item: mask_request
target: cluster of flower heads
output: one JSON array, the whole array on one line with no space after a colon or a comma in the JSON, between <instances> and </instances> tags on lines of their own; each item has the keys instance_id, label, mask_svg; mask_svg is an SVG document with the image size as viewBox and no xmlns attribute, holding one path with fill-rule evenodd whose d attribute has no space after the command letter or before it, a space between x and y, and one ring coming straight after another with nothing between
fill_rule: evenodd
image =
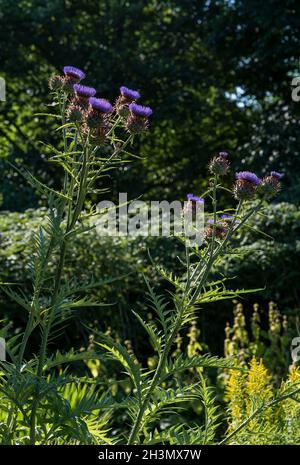
<instances>
[{"instance_id":1,"label":"cluster of flower heads","mask_svg":"<svg viewBox=\"0 0 300 465\"><path fill-rule=\"evenodd\" d=\"M248 171L236 172L236 180L234 186L234 195L239 200L251 200L257 197L263 198L268 200L275 196L279 192L281 187L280 180L282 178L283 174L273 171L268 175L261 179L254 173ZM225 176L229 170L228 152L221 152L213 158L209 163L209 169L212 174L216 176Z\"/></svg>"},{"instance_id":2,"label":"cluster of flower heads","mask_svg":"<svg viewBox=\"0 0 300 465\"><path fill-rule=\"evenodd\" d=\"M96 89L80 84L85 77L85 73L79 69L72 66L64 66L64 76L54 76L50 78L49 83L50 89L55 91L62 90L70 96L67 112L68 121L79 123L83 134L89 134L91 143L95 145L102 145L105 141L106 137L112 126L112 119L118 114L126 130L131 134L139 134L148 128L149 123L148 120L152 113L152 109L135 103L141 97L139 92L128 88L123 85L120 89L120 94L113 106L108 100L101 98L96 98Z\"/></svg>"},{"instance_id":3,"label":"cluster of flower heads","mask_svg":"<svg viewBox=\"0 0 300 465\"><path fill-rule=\"evenodd\" d=\"M236 179L233 188L234 196L237 200L244 201L251 200L258 198L268 200L277 195L281 188L281 179L284 175L275 171L272 171L261 179L254 173L247 171L242 171L235 174ZM210 219L207 221L207 225L205 229L205 238L208 239L212 237L215 231L216 238L224 239L233 220L233 217L229 215L222 215L214 225L214 220ZM228 152L220 152L219 154L213 157L209 163L209 171L217 177L226 175L229 170ZM190 210L195 214L199 205L204 203L204 199L198 197L193 194L187 194L187 201L185 209Z\"/></svg>"},{"instance_id":4,"label":"cluster of flower heads","mask_svg":"<svg viewBox=\"0 0 300 465\"><path fill-rule=\"evenodd\" d=\"M234 193L235 197L239 200L251 200L256 197L268 200L277 195L281 188L281 183L280 181L284 174L274 171L270 171L272 172L261 179L254 173L247 171L243 171L236 173L236 181L234 187Z\"/></svg>"}]
</instances>

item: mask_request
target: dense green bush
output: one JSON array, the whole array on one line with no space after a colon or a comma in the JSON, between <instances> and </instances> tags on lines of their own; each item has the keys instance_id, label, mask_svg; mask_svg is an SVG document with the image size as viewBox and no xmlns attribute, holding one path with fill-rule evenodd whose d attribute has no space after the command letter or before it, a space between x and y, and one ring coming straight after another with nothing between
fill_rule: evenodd
<instances>
[{"instance_id":1,"label":"dense green bush","mask_svg":"<svg viewBox=\"0 0 300 465\"><path fill-rule=\"evenodd\" d=\"M112 325L120 338L132 340L135 350L143 347L144 343L131 312L133 304L146 314L144 299L145 285L140 273L143 273L159 285L160 280L154 271L153 264L163 262L170 271L177 255L182 253L179 242L162 238L99 237L95 229L77 238L72 245L65 272L71 276L75 274L84 280L87 276L92 275L96 281L111 277L120 278L115 281L113 290L109 284L94 292L96 296L112 306L101 309L80 310L80 319L92 325L98 325L104 330ZM263 216L258 216L250 227L238 239L240 246L240 255L234 257L218 267L218 271L233 277L237 287L242 287L246 279L252 289L259 284L264 290L254 296L245 296L246 301L250 303L260 302L263 306L270 300L277 301L285 313L296 314L299 307L298 285L300 278L300 272L294 264L299 261L299 212L296 206L286 203L268 205ZM0 253L1 267L1 280L6 281L21 282L25 288L30 285L27 267L32 247L31 237L46 212L45 208L18 213L2 212L0 216L0 222L2 246ZM213 304L209 317L204 314L200 315L200 323L203 339L214 352L222 352L222 339L219 338L232 307L229 303ZM13 303L8 301L2 293L1 307L7 320L14 318L21 328L24 323L23 317ZM72 323L76 328L76 333L72 329L65 333L69 345L80 344L87 339L87 333L75 318ZM263 326L266 322L267 315L263 314ZM214 325L209 324L213 315Z\"/></svg>"}]
</instances>

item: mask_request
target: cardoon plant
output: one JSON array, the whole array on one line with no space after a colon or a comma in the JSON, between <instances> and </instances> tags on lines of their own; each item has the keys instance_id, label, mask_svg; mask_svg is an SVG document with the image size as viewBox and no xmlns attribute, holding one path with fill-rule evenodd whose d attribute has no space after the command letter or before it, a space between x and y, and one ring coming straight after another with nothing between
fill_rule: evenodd
<instances>
[{"instance_id":1,"label":"cardoon plant","mask_svg":"<svg viewBox=\"0 0 300 465\"><path fill-rule=\"evenodd\" d=\"M0 379L2 400L7 411L6 421L1 424L2 442L11 443L39 444L58 441L62 438L89 444L95 440L79 410L75 413L64 397L64 388L71 383L65 372L61 376L48 378L49 370L58 365L91 356L86 354L76 353L49 355L48 346L61 325L78 307L101 306L100 302L83 295L102 283L97 282L79 283L75 275L67 280L64 271L70 240L92 227L88 219L97 214L95 207L84 212L85 203L88 196L102 192L101 181L110 169L121 163L123 153L136 135L148 126L146 114L138 130L131 131L132 116L119 116L116 109L107 100L95 97L97 89L81 84L86 74L78 68L66 65L63 76L50 77L49 84L53 101L51 105L57 112L40 115L55 119L59 125L58 130L62 135L62 145L57 147L45 145L51 163L55 163L63 172L63 181L60 191L45 185L28 172L18 168L30 183L48 200L48 217L32 238L34 249L30 264L32 280L32 295L25 295L20 286L2 283L0 288L27 313L26 331L7 343L9 361L1 365ZM33 332L38 329L41 336L39 353L30 357L29 342ZM97 407L96 395L92 392L84 397ZM82 399L81 404L84 413L85 407Z\"/></svg>"},{"instance_id":2,"label":"cardoon plant","mask_svg":"<svg viewBox=\"0 0 300 465\"><path fill-rule=\"evenodd\" d=\"M155 368L145 369L134 354L128 352L126 348L109 337L102 335L99 345L107 351L110 357L120 362L131 380L134 388L131 395L122 404L122 408L127 407L131 422L131 426L127 439L127 444L153 444L157 443L172 444L199 444L216 443L216 431L219 418L211 391L201 370L206 367L235 368L233 360L226 360L208 355L194 355L190 358L179 354L174 361L171 355L179 333L189 322L194 321L201 308L208 303L229 299L251 291L227 289L225 286L227 279L223 277L215 281L210 277L220 259L238 252L232 245L235 235L250 219L254 215L262 209L265 196L258 189L262 182L255 173L247 172L236 173L236 179L231 192L238 202L229 215L219 210L218 203L218 193L222 188L222 177L228 174L229 168L228 153L222 152L209 162L209 169L212 175L208 191L202 196L188 194L185 212L189 209L195 214L199 204L209 201L212 205L212 212L209 216L204 232L204 241L202 245L191 246L189 240L185 237L185 257L183 274L170 273L160 266L156 271L174 287L169 299L156 294L150 282L146 279L150 309L156 313L156 321L146 322L135 312L137 318L146 332L156 353L158 361ZM177 424L163 431L159 430L160 420L166 410L170 413L176 413L178 407L183 408L188 402L197 397L203 402L205 413L205 423L196 426ZM193 385L183 386L178 379L182 373L193 368L197 369L200 381Z\"/></svg>"}]
</instances>

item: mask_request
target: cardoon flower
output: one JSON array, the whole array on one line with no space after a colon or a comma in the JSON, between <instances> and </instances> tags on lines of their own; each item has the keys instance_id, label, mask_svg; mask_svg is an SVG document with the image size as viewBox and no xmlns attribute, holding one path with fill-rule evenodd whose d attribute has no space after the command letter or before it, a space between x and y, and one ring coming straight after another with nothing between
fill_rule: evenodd
<instances>
[{"instance_id":1,"label":"cardoon flower","mask_svg":"<svg viewBox=\"0 0 300 465\"><path fill-rule=\"evenodd\" d=\"M81 80L85 78L85 73L81 70L75 67L71 66L65 66L63 69L65 75L63 79L63 87L64 91L68 93L72 93L74 85L79 83Z\"/></svg>"},{"instance_id":2,"label":"cardoon flower","mask_svg":"<svg viewBox=\"0 0 300 465\"><path fill-rule=\"evenodd\" d=\"M270 175L272 176L270 177L273 177L279 180L285 175L282 173L277 172L275 171L271 171Z\"/></svg>"},{"instance_id":3,"label":"cardoon flower","mask_svg":"<svg viewBox=\"0 0 300 465\"><path fill-rule=\"evenodd\" d=\"M109 113L111 112L113 108L109 101L108 101L105 99L100 99L93 97L92 96L89 100L89 102L93 110L100 113Z\"/></svg>"},{"instance_id":4,"label":"cardoon flower","mask_svg":"<svg viewBox=\"0 0 300 465\"><path fill-rule=\"evenodd\" d=\"M209 169L211 173L217 176L221 176L226 175L229 169L229 163L227 159L229 153L225 152L219 152L219 154L212 159L209 163Z\"/></svg>"},{"instance_id":5,"label":"cardoon flower","mask_svg":"<svg viewBox=\"0 0 300 465\"><path fill-rule=\"evenodd\" d=\"M139 105L135 103L133 103L129 105L129 109L133 115L144 118L147 118L151 116L153 112L151 108L149 107Z\"/></svg>"},{"instance_id":6,"label":"cardoon flower","mask_svg":"<svg viewBox=\"0 0 300 465\"><path fill-rule=\"evenodd\" d=\"M275 171L271 171L270 175L266 176L263 178L258 190L258 193L260 197L265 199L268 200L277 195L281 189L281 185L280 181L281 179L284 175L281 173Z\"/></svg>"},{"instance_id":7,"label":"cardoon flower","mask_svg":"<svg viewBox=\"0 0 300 465\"><path fill-rule=\"evenodd\" d=\"M185 205L183 209L183 213L186 214L189 212L193 213L191 214L193 215L197 214L196 213L204 203L204 199L197 196L191 193L187 194L187 202L185 202Z\"/></svg>"},{"instance_id":8,"label":"cardoon flower","mask_svg":"<svg viewBox=\"0 0 300 465\"><path fill-rule=\"evenodd\" d=\"M76 104L77 103L71 103L68 107L66 111L67 118L70 122L74 122L74 123L78 122L82 122L84 118L84 114L81 106Z\"/></svg>"},{"instance_id":9,"label":"cardoon flower","mask_svg":"<svg viewBox=\"0 0 300 465\"><path fill-rule=\"evenodd\" d=\"M99 99L92 96L89 100L90 107L87 113L86 117L87 125L91 128L95 128L103 125L104 120L107 115L111 113L113 108L111 104L107 100L103 99Z\"/></svg>"},{"instance_id":10,"label":"cardoon flower","mask_svg":"<svg viewBox=\"0 0 300 465\"><path fill-rule=\"evenodd\" d=\"M138 100L141 96L139 92L135 90L130 89L124 86L121 86L120 88L120 92L123 98L126 99L127 102L132 102Z\"/></svg>"},{"instance_id":11,"label":"cardoon flower","mask_svg":"<svg viewBox=\"0 0 300 465\"><path fill-rule=\"evenodd\" d=\"M204 199L194 195L191 193L187 194L187 196L188 201L189 201L197 203L202 203L202 204L204 203Z\"/></svg>"},{"instance_id":12,"label":"cardoon flower","mask_svg":"<svg viewBox=\"0 0 300 465\"><path fill-rule=\"evenodd\" d=\"M49 78L49 88L54 91L62 90L63 89L65 85L65 81L63 77L58 75L54 75Z\"/></svg>"},{"instance_id":13,"label":"cardoon flower","mask_svg":"<svg viewBox=\"0 0 300 465\"><path fill-rule=\"evenodd\" d=\"M128 108L129 108L130 113L126 122L126 129L132 134L138 134L142 132L147 129L149 125L148 121L148 117L153 113L151 108L139 105L135 103L131 103Z\"/></svg>"},{"instance_id":14,"label":"cardoon flower","mask_svg":"<svg viewBox=\"0 0 300 465\"><path fill-rule=\"evenodd\" d=\"M254 198L256 193L257 188L261 183L261 181L256 174L246 171L236 173L236 181L234 187L234 193L235 197L239 200L250 200Z\"/></svg>"},{"instance_id":15,"label":"cardoon flower","mask_svg":"<svg viewBox=\"0 0 300 465\"><path fill-rule=\"evenodd\" d=\"M94 96L96 94L96 90L94 88L81 85L82 84L74 84L73 89L75 93L74 103L80 105L83 109L87 109L89 104L89 98Z\"/></svg>"},{"instance_id":16,"label":"cardoon flower","mask_svg":"<svg viewBox=\"0 0 300 465\"><path fill-rule=\"evenodd\" d=\"M83 79L85 78L85 73L81 70L75 67L71 66L65 66L63 69L65 76L66 76L74 80L75 82L73 83L77 83L79 82Z\"/></svg>"},{"instance_id":17,"label":"cardoon flower","mask_svg":"<svg viewBox=\"0 0 300 465\"><path fill-rule=\"evenodd\" d=\"M244 171L242 172L237 172L236 175L236 179L246 181L256 185L256 186L260 184L261 182L261 181L256 174L253 173L248 171Z\"/></svg>"},{"instance_id":18,"label":"cardoon flower","mask_svg":"<svg viewBox=\"0 0 300 465\"><path fill-rule=\"evenodd\" d=\"M74 90L77 96L78 96L81 98L89 99L89 98L94 96L96 94L96 90L94 88L86 86L79 84L75 84L73 87Z\"/></svg>"},{"instance_id":19,"label":"cardoon flower","mask_svg":"<svg viewBox=\"0 0 300 465\"><path fill-rule=\"evenodd\" d=\"M125 118L129 115L129 110L128 106L132 103L139 99L141 97L139 92L135 90L130 89L124 86L120 86L120 95L117 99L115 106L117 114Z\"/></svg>"},{"instance_id":20,"label":"cardoon flower","mask_svg":"<svg viewBox=\"0 0 300 465\"><path fill-rule=\"evenodd\" d=\"M231 216L226 214L223 214L221 217L221 219L225 226L227 226L231 225L234 220L234 217Z\"/></svg>"},{"instance_id":21,"label":"cardoon flower","mask_svg":"<svg viewBox=\"0 0 300 465\"><path fill-rule=\"evenodd\" d=\"M111 124L109 122L105 121L104 121L101 126L90 129L89 135L89 141L91 145L96 146L104 146L107 140L107 136L106 138L108 132L111 128ZM86 132L88 132L89 130L87 125L86 128Z\"/></svg>"},{"instance_id":22,"label":"cardoon flower","mask_svg":"<svg viewBox=\"0 0 300 465\"><path fill-rule=\"evenodd\" d=\"M230 155L228 153L223 151L224 152L219 152L219 156L225 158L226 158Z\"/></svg>"},{"instance_id":23,"label":"cardoon flower","mask_svg":"<svg viewBox=\"0 0 300 465\"><path fill-rule=\"evenodd\" d=\"M224 239L228 231L228 228L224 221L217 220L215 224L215 233L216 237L220 239ZM205 229L205 235L206 239L209 239L213 237L214 231L214 220L210 218L207 222L207 226Z\"/></svg>"}]
</instances>

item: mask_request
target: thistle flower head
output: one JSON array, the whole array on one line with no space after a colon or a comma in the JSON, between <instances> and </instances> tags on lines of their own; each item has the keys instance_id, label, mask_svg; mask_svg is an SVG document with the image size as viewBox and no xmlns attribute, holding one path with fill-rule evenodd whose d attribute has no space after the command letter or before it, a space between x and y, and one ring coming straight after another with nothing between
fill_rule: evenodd
<instances>
[{"instance_id":1,"label":"thistle flower head","mask_svg":"<svg viewBox=\"0 0 300 465\"><path fill-rule=\"evenodd\" d=\"M219 157L226 158L230 155L226 152L224 151L222 151L218 153Z\"/></svg>"},{"instance_id":2,"label":"thistle flower head","mask_svg":"<svg viewBox=\"0 0 300 465\"><path fill-rule=\"evenodd\" d=\"M194 195L195 194L190 193L186 195L188 196L187 197L188 201L199 203L204 203L204 199Z\"/></svg>"},{"instance_id":3,"label":"thistle flower head","mask_svg":"<svg viewBox=\"0 0 300 465\"><path fill-rule=\"evenodd\" d=\"M236 181L234 187L234 195L236 199L241 200L250 200L254 198L256 194L258 186L263 182L258 177L257 175L248 171L236 172Z\"/></svg>"},{"instance_id":4,"label":"thistle flower head","mask_svg":"<svg viewBox=\"0 0 300 465\"><path fill-rule=\"evenodd\" d=\"M77 103L71 103L68 107L66 111L67 119L71 122L82 122L84 118L84 114L81 106L76 104Z\"/></svg>"},{"instance_id":5,"label":"thistle flower head","mask_svg":"<svg viewBox=\"0 0 300 465\"><path fill-rule=\"evenodd\" d=\"M141 96L139 92L135 90L130 89L124 86L121 86L120 88L120 92L122 96L126 98L126 100L133 101L138 100Z\"/></svg>"},{"instance_id":6,"label":"thistle flower head","mask_svg":"<svg viewBox=\"0 0 300 465\"><path fill-rule=\"evenodd\" d=\"M224 239L228 231L228 226L224 221L220 221L218 218L216 222L215 223L213 219L208 219L207 222L207 226L205 229L205 237L208 239L212 237L213 237L214 232L214 228L216 237L220 239Z\"/></svg>"},{"instance_id":7,"label":"thistle flower head","mask_svg":"<svg viewBox=\"0 0 300 465\"><path fill-rule=\"evenodd\" d=\"M279 192L281 188L281 184L280 181L283 176L283 174L275 171L271 171L270 175L266 176L262 179L261 185L259 186L258 193L260 197L265 199L268 200L276 196Z\"/></svg>"},{"instance_id":8,"label":"thistle flower head","mask_svg":"<svg viewBox=\"0 0 300 465\"><path fill-rule=\"evenodd\" d=\"M65 66L63 69L64 73L66 76L71 77L77 80L78 82L85 78L85 73L81 70L75 67L71 66Z\"/></svg>"},{"instance_id":9,"label":"thistle flower head","mask_svg":"<svg viewBox=\"0 0 300 465\"><path fill-rule=\"evenodd\" d=\"M215 224L216 228L224 229L224 221L222 221L219 219L218 218ZM214 223L214 219L208 219L207 222L208 225L212 225L213 227Z\"/></svg>"},{"instance_id":10,"label":"thistle flower head","mask_svg":"<svg viewBox=\"0 0 300 465\"><path fill-rule=\"evenodd\" d=\"M243 171L241 172L237 172L236 175L236 179L239 180L246 181L257 186L258 185L262 182L261 181L256 174L253 173L248 171Z\"/></svg>"},{"instance_id":11,"label":"thistle flower head","mask_svg":"<svg viewBox=\"0 0 300 465\"><path fill-rule=\"evenodd\" d=\"M217 176L222 176L226 175L229 169L229 163L227 159L229 153L225 152L219 152L218 156L213 157L209 163L209 169L211 173Z\"/></svg>"},{"instance_id":12,"label":"thistle flower head","mask_svg":"<svg viewBox=\"0 0 300 465\"><path fill-rule=\"evenodd\" d=\"M221 214L221 219L223 223L227 226L231 224L232 224L233 220L234 222L234 217L230 215L224 214L222 216Z\"/></svg>"},{"instance_id":13,"label":"thistle flower head","mask_svg":"<svg viewBox=\"0 0 300 465\"><path fill-rule=\"evenodd\" d=\"M108 114L112 111L113 107L108 101L104 99L99 99L92 96L89 100L90 107L88 109L86 113L86 122L88 127L92 129L98 128L103 126Z\"/></svg>"},{"instance_id":14,"label":"thistle flower head","mask_svg":"<svg viewBox=\"0 0 300 465\"><path fill-rule=\"evenodd\" d=\"M107 134L111 128L111 124L108 122L103 122L103 124L90 130L90 141L91 145L96 146L102 146L106 145L107 141Z\"/></svg>"},{"instance_id":15,"label":"thistle flower head","mask_svg":"<svg viewBox=\"0 0 300 465\"><path fill-rule=\"evenodd\" d=\"M90 97L89 100L89 102L92 108L97 111L101 113L109 113L111 112L113 108L109 101L108 101L104 99L99 99L94 97Z\"/></svg>"},{"instance_id":16,"label":"thistle flower head","mask_svg":"<svg viewBox=\"0 0 300 465\"><path fill-rule=\"evenodd\" d=\"M187 194L187 202L184 203L183 213L184 215L192 213L192 218L194 219L197 212L202 210L202 207L204 203L204 199L197 196L191 193Z\"/></svg>"},{"instance_id":17,"label":"thistle flower head","mask_svg":"<svg viewBox=\"0 0 300 465\"><path fill-rule=\"evenodd\" d=\"M48 82L49 84L49 88L54 91L56 91L64 89L65 82L63 77L58 75L55 75L50 77Z\"/></svg>"},{"instance_id":18,"label":"thistle flower head","mask_svg":"<svg viewBox=\"0 0 300 465\"><path fill-rule=\"evenodd\" d=\"M132 114L138 117L147 118L151 116L153 112L151 108L149 107L139 105L135 103L131 103L129 106L129 109Z\"/></svg>"},{"instance_id":19,"label":"thistle flower head","mask_svg":"<svg viewBox=\"0 0 300 465\"><path fill-rule=\"evenodd\" d=\"M134 134L139 134L148 129L148 118L152 113L152 109L149 107L142 106L135 103L131 103L128 107L129 111L129 114L125 124L125 126L129 133Z\"/></svg>"},{"instance_id":20,"label":"thistle flower head","mask_svg":"<svg viewBox=\"0 0 300 465\"><path fill-rule=\"evenodd\" d=\"M123 118L127 118L130 114L129 105L137 100L141 97L139 92L135 90L130 89L124 86L120 86L120 94L115 104L115 107L117 114Z\"/></svg>"},{"instance_id":21,"label":"thistle flower head","mask_svg":"<svg viewBox=\"0 0 300 465\"><path fill-rule=\"evenodd\" d=\"M77 96L81 97L79 98L83 98L87 99L94 96L96 94L96 90L94 88L86 86L79 84L74 84L73 88Z\"/></svg>"},{"instance_id":22,"label":"thistle flower head","mask_svg":"<svg viewBox=\"0 0 300 465\"><path fill-rule=\"evenodd\" d=\"M271 171L270 175L275 178L279 180L284 176L284 175L285 174L281 173L275 171Z\"/></svg>"}]
</instances>

